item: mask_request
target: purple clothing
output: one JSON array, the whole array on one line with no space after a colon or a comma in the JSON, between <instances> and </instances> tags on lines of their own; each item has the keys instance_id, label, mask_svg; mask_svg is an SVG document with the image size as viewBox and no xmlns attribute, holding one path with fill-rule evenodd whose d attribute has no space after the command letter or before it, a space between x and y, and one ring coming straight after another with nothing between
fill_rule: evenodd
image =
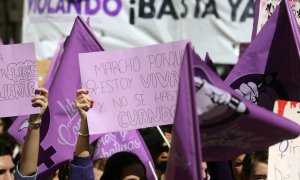
<instances>
[{"instance_id":1,"label":"purple clothing","mask_svg":"<svg viewBox=\"0 0 300 180\"><path fill-rule=\"evenodd\" d=\"M69 180L76 180L80 179L87 180L94 180L93 167L92 159L91 156L86 157L82 157L74 156L73 160L71 162L69 178Z\"/></svg>"},{"instance_id":2,"label":"purple clothing","mask_svg":"<svg viewBox=\"0 0 300 180\"><path fill-rule=\"evenodd\" d=\"M38 175L37 171L37 169L35 173L36 174L34 174L30 176L23 176L19 171L19 166L18 164L14 173L14 179L17 180L36 180L37 178L37 173Z\"/></svg>"}]
</instances>

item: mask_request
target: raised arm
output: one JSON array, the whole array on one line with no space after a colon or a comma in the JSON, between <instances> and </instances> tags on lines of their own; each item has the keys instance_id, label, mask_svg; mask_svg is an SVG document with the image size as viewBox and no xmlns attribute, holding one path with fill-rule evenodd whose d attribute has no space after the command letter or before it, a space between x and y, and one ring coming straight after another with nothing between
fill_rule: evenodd
<instances>
[{"instance_id":1,"label":"raised arm","mask_svg":"<svg viewBox=\"0 0 300 180\"><path fill-rule=\"evenodd\" d=\"M87 111L93 106L93 102L87 94L88 94L88 91L85 89L78 89L76 93L76 97L75 104L77 108L81 118L80 128L78 133L78 137L75 151L75 155L79 157L86 157L90 156L89 141L89 132L87 122Z\"/></svg>"},{"instance_id":2,"label":"raised arm","mask_svg":"<svg viewBox=\"0 0 300 180\"><path fill-rule=\"evenodd\" d=\"M43 115L48 105L48 91L44 88L37 88L35 91L35 96L32 100L32 106L35 107L40 107L40 113L38 114L33 114L29 116L29 126L27 132L26 138L24 143L21 155L19 171L22 176L29 176L35 173L37 168L38 159L39 151L40 131L40 127L42 119L42 115Z\"/></svg>"},{"instance_id":3,"label":"raised arm","mask_svg":"<svg viewBox=\"0 0 300 180\"><path fill-rule=\"evenodd\" d=\"M92 159L90 155L89 142L89 132L87 122L87 111L93 106L93 102L88 96L88 91L84 89L81 89L77 90L76 95L75 104L77 108L81 118L80 127L78 134L77 142L75 151L75 155L71 163L70 169L69 180L76 180L80 177L81 179L90 180L94 180L93 168Z\"/></svg>"}]
</instances>

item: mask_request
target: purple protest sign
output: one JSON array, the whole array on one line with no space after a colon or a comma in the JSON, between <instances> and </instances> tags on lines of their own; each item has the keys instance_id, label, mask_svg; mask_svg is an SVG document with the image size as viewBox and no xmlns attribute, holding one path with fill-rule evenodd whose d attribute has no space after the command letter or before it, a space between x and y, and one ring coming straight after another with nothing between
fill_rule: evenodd
<instances>
[{"instance_id":1,"label":"purple protest sign","mask_svg":"<svg viewBox=\"0 0 300 180\"><path fill-rule=\"evenodd\" d=\"M30 43L25 44L7 45L1 45L0 48L0 108L0 117L7 117L39 113L39 108L32 107L31 101L35 95L35 90L38 86L37 75L37 68L35 54L34 44Z\"/></svg>"},{"instance_id":2,"label":"purple protest sign","mask_svg":"<svg viewBox=\"0 0 300 180\"><path fill-rule=\"evenodd\" d=\"M29 115L25 115L23 116L19 116L16 118L11 126L8 131L20 144L23 144L24 143L24 139L26 135L27 132ZM63 51L63 49L64 41L61 41L58 46L55 54L52 59L51 64L49 69L43 86L47 89L50 89L51 84L56 72L58 66L60 62ZM49 122L45 124L46 119L44 122L43 120L42 130L45 126L46 130L48 130Z\"/></svg>"},{"instance_id":3,"label":"purple protest sign","mask_svg":"<svg viewBox=\"0 0 300 180\"><path fill-rule=\"evenodd\" d=\"M213 161L228 160L238 155L245 153L267 148L271 145L286 139L297 137L300 133L300 126L293 122L287 119L277 115L246 100L235 91L229 87L203 62L198 60L194 60L195 64L194 67L197 92L197 111L201 129L201 140L203 157L204 161ZM196 55L190 57L198 58Z\"/></svg>"},{"instance_id":4,"label":"purple protest sign","mask_svg":"<svg viewBox=\"0 0 300 180\"><path fill-rule=\"evenodd\" d=\"M125 129L129 130L168 124L172 124L173 121L177 94L180 64L182 59L184 49L187 41L179 41L170 43L109 52L99 52L80 54L79 59L82 85L89 90L91 98L95 101L95 107L88 112L88 121L90 134L95 134L120 131Z\"/></svg>"},{"instance_id":5,"label":"purple protest sign","mask_svg":"<svg viewBox=\"0 0 300 180\"><path fill-rule=\"evenodd\" d=\"M299 91L300 93L300 75L298 71L300 67L300 40L299 29L296 20L290 7L288 0L281 1L281 3L259 33L255 38L227 77L225 83L229 85L247 99L272 111L274 103L276 99L300 101Z\"/></svg>"},{"instance_id":6,"label":"purple protest sign","mask_svg":"<svg viewBox=\"0 0 300 180\"><path fill-rule=\"evenodd\" d=\"M172 133L172 142L167 166L166 177L168 179L181 179L198 180L202 179L201 152L201 145L199 123L198 118L196 112L195 91L193 67L193 60L195 59L190 56L198 55L191 53L192 49L191 44L188 44L185 53L180 73L180 76L177 105Z\"/></svg>"},{"instance_id":7,"label":"purple protest sign","mask_svg":"<svg viewBox=\"0 0 300 180\"><path fill-rule=\"evenodd\" d=\"M106 133L99 137L95 151L93 159L108 158L112 155L118 152L124 151L128 151L134 153L139 156L139 157L144 164L146 168L147 173L147 177L149 180L154 179L153 175L149 166L149 161L153 166L153 162L150 154L147 147L144 142L142 138L137 130L122 130L124 131Z\"/></svg>"}]
</instances>

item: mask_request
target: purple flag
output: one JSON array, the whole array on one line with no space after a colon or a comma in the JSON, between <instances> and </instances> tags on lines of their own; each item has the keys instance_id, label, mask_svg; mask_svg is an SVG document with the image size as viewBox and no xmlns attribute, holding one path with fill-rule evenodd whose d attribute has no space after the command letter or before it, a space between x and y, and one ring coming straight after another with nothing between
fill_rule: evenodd
<instances>
[{"instance_id":1,"label":"purple flag","mask_svg":"<svg viewBox=\"0 0 300 180\"><path fill-rule=\"evenodd\" d=\"M125 130L123 131L111 133L106 133L102 135L98 138L98 140L93 159L108 158L112 155L118 152L124 151L128 151L134 153L139 156L139 157L144 164L146 168L147 175L147 179L151 180L154 179L153 173L151 171L149 164L150 162L154 169L153 161L147 147L144 142L139 133L138 130Z\"/></svg>"},{"instance_id":2,"label":"purple flag","mask_svg":"<svg viewBox=\"0 0 300 180\"><path fill-rule=\"evenodd\" d=\"M205 62L211 69L212 70L216 73L217 73L217 71L216 67L213 62L210 56L209 57L209 53L207 51L205 58L204 62L205 60Z\"/></svg>"},{"instance_id":3,"label":"purple flag","mask_svg":"<svg viewBox=\"0 0 300 180\"><path fill-rule=\"evenodd\" d=\"M8 131L20 144L23 144L27 132L29 115L25 115L23 116L19 116L16 118L11 126ZM60 62L63 51L63 49L64 41L61 41L58 46L56 51L52 59L51 64L49 69L43 86L47 89L51 89L50 88L53 78L54 77L58 66ZM46 127L45 123L43 123L43 130L45 126ZM48 128L49 122L48 124L47 122L47 126L46 131Z\"/></svg>"},{"instance_id":4,"label":"purple flag","mask_svg":"<svg viewBox=\"0 0 300 180\"><path fill-rule=\"evenodd\" d=\"M45 82L43 86L47 89L50 89L50 87L53 81L54 76L55 78L56 71L61 61L61 58L63 54L64 50L64 44L65 40L61 40L59 43L54 55L53 56L51 61L51 65L48 71L47 75L45 79Z\"/></svg>"},{"instance_id":5,"label":"purple flag","mask_svg":"<svg viewBox=\"0 0 300 180\"><path fill-rule=\"evenodd\" d=\"M208 172L212 180L221 180L225 179L227 180L231 180L233 179L231 174L232 174L228 161L216 161L212 162L207 162L207 166ZM205 60L206 65L214 72L218 75L217 70L207 51L206 55Z\"/></svg>"},{"instance_id":6,"label":"purple flag","mask_svg":"<svg viewBox=\"0 0 300 180\"><path fill-rule=\"evenodd\" d=\"M194 81L193 74L193 56L199 56L194 53L193 54L191 44L188 44L185 53L180 73L179 89L177 103L176 111L173 128L172 137L172 142L168 162L166 176L167 179L181 179L198 180L202 179L201 152L201 147L200 132L198 120L196 112L195 91Z\"/></svg>"},{"instance_id":7,"label":"purple flag","mask_svg":"<svg viewBox=\"0 0 300 180\"><path fill-rule=\"evenodd\" d=\"M103 50L102 46L89 28L80 17L77 17L69 37L67 40L65 48L61 58L61 61L56 71L56 74L49 90L49 108L51 117L48 132L45 137L42 137L40 150L39 173L51 168L49 171L51 171L53 166L67 160L72 158L77 140L80 119L75 105L73 101L76 96L76 90L81 88L78 54Z\"/></svg>"},{"instance_id":8,"label":"purple flag","mask_svg":"<svg viewBox=\"0 0 300 180\"><path fill-rule=\"evenodd\" d=\"M268 109L272 111L275 100L278 99L296 101L300 101L300 75L299 71L300 67L300 57L299 53L300 43L299 29L295 18L289 5L288 0L283 0L257 36L256 36L239 61L227 77L225 83L229 85L241 95L252 102Z\"/></svg>"},{"instance_id":9,"label":"purple flag","mask_svg":"<svg viewBox=\"0 0 300 180\"><path fill-rule=\"evenodd\" d=\"M275 143L287 139L297 137L300 133L300 126L283 117L279 116L244 99L235 91L229 87L202 61L193 61L198 63L194 65L196 78L195 78L197 91L196 95L198 100L197 111L200 122L201 132L201 138L203 158L206 161L216 161L232 159L234 157L240 154L266 148ZM195 54L194 58L198 58Z\"/></svg>"}]
</instances>

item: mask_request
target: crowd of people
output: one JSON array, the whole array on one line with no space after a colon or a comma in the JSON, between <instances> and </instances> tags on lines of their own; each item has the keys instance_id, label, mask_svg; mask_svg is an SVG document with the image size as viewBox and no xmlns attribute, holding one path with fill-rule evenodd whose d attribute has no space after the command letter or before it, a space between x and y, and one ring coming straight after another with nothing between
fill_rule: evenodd
<instances>
[{"instance_id":1,"label":"crowd of people","mask_svg":"<svg viewBox=\"0 0 300 180\"><path fill-rule=\"evenodd\" d=\"M76 98L74 102L80 115L81 120L76 147L73 159L66 163L47 179L79 179L91 180L95 179L108 180L143 180L147 179L145 166L138 156L134 153L125 151L116 153L107 159L102 159L92 160L91 146L89 143L89 131L87 121L87 111L93 107L93 100L89 97L87 89L79 89L76 93ZM40 127L42 121L42 117L48 105L48 90L39 87L36 91L36 95L32 100L32 106L36 107L40 107L40 113L30 115L29 120L29 125L23 146L19 144L6 132L13 121L9 118L0 118L0 179L24 179L29 180L37 178L38 172L37 166L39 153ZM248 180L267 179L268 155L268 151L264 150L247 154L243 154L225 163L229 168L230 179L241 180ZM154 162L156 175L161 180L166 179L165 174L167 167L169 148L159 132L156 128L148 128L139 130L148 148ZM212 164L224 163L225 162L202 162L203 179L225 179L221 172L213 168ZM161 126L161 128L167 140L171 143L172 139L172 125Z\"/></svg>"}]
</instances>

